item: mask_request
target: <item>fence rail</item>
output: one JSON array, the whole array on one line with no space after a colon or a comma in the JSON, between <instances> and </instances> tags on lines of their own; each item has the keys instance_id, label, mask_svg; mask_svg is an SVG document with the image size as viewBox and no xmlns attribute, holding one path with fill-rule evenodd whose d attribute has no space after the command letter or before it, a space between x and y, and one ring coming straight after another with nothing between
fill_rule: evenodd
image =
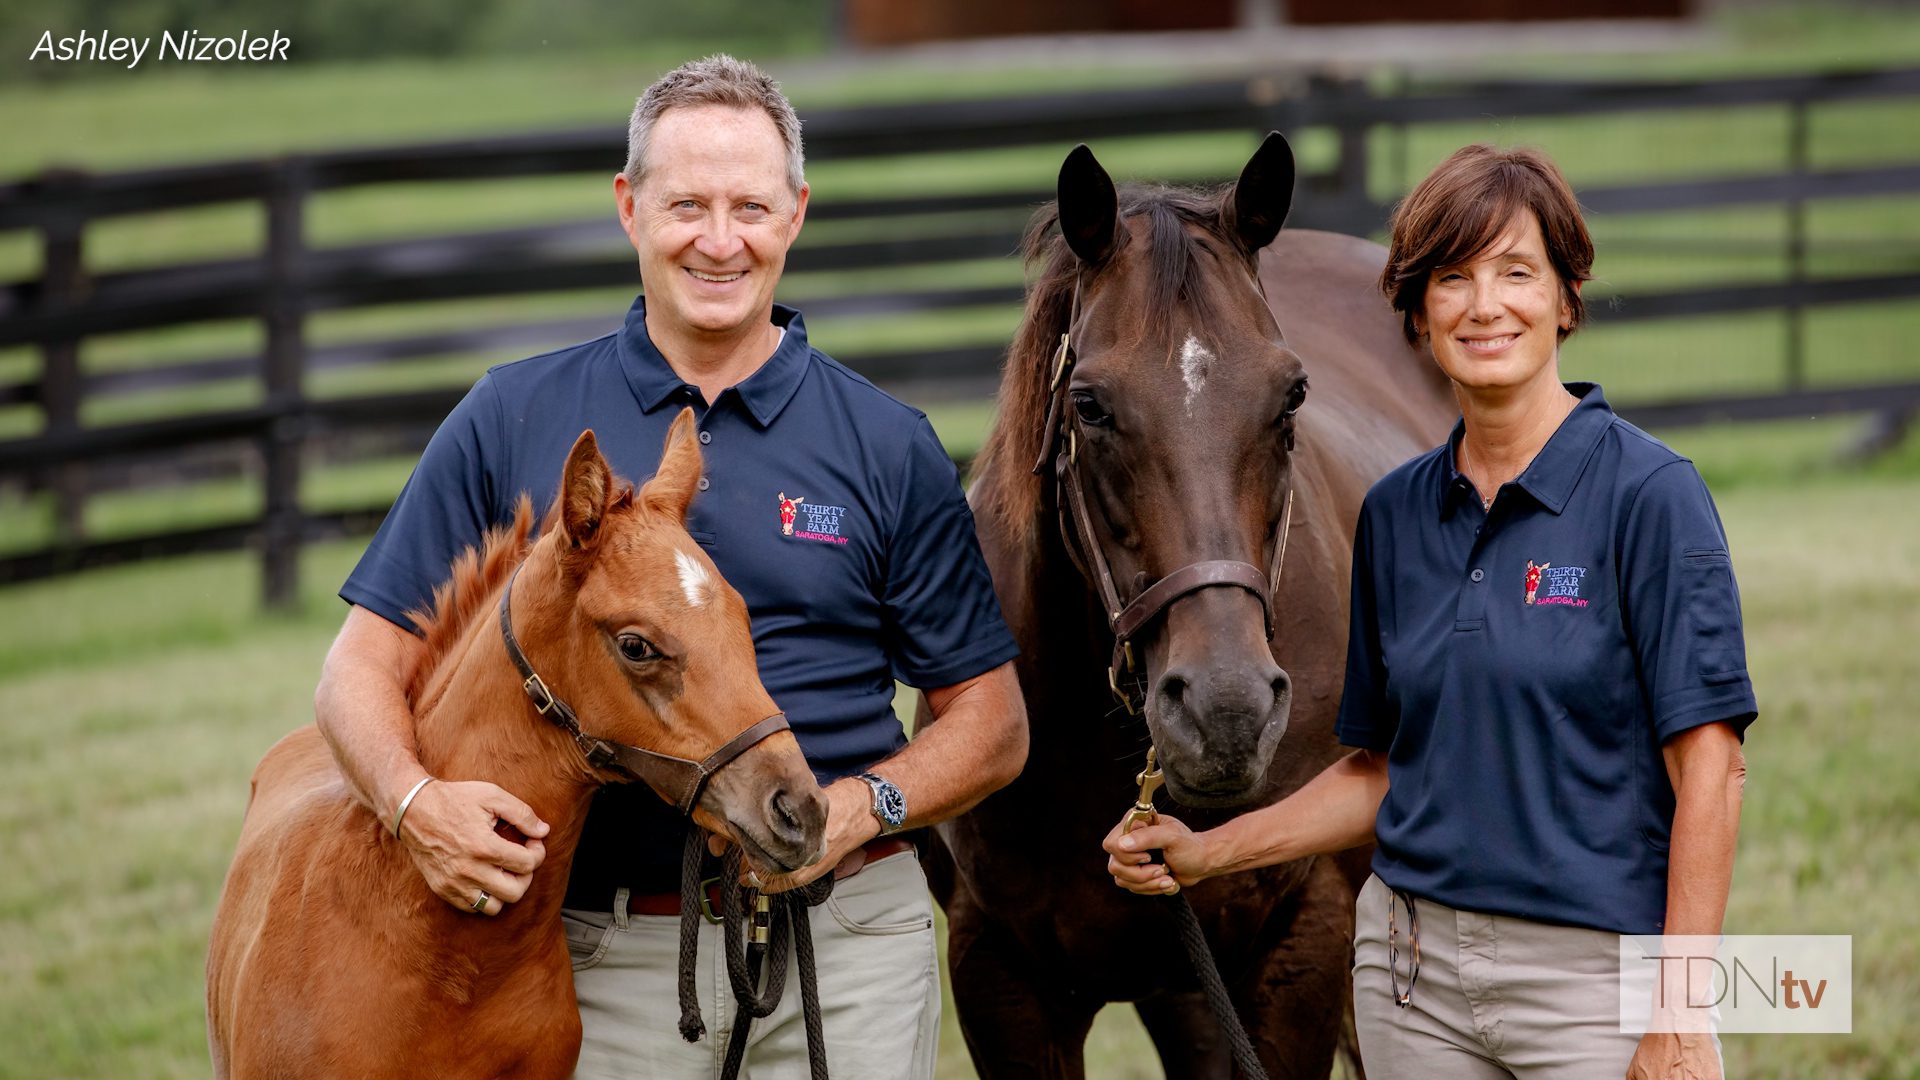
<instances>
[{"instance_id":1,"label":"fence rail","mask_svg":"<svg viewBox=\"0 0 1920 1080\"><path fill-rule=\"evenodd\" d=\"M317 440L375 436L420 439L460 397L459 387L357 397L314 397L304 385L313 372L592 336L615 326L615 317L546 319L315 346L305 328L312 314L377 305L550 293L633 284L632 254L616 227L601 219L316 248L306 234L307 209L316 194L368 186L610 172L624 156L618 132L594 129L102 174L63 170L0 186L0 230L36 230L42 242L39 277L0 284L0 346L38 349L40 375L0 383L0 406L34 406L45 416L41 435L0 441L0 482L33 484L54 492L57 541L44 549L0 558L0 583L161 553L253 544L261 548L269 602L291 600L300 544L377 521L377 507L319 516L301 509L302 455ZM1593 305L1597 323L1771 310L1787 313L1787 380L1782 392L1641 404L1631 415L1658 424L1920 406L1920 383L1805 388L1801 313L1811 306L1920 296L1920 272L1810 276L1804 207L1811 201L1920 194L1920 161L1814 169L1808 152L1812 107L1841 101L1920 98L1920 68L1693 82L1480 82L1377 90L1362 81L1283 76L1139 89L809 111L808 156L814 163L1192 132L1331 129L1338 149L1331 170L1302 177L1293 224L1363 234L1378 230L1388 209L1372 192L1371 132L1499 117L1631 114L1736 106L1778 106L1787 110L1783 170L1582 188L1589 209L1616 215L1764 204L1788 209L1784 281L1626 293ZM1006 256L1016 247L1025 214L1050 192L1018 188L816 200L811 220L879 224L882 238L803 241L787 263L792 274L930 266ZM221 444L240 448L260 470L263 511L252 520L108 542L85 537L82 509L105 464L136 458L200 455ZM238 202L260 205L268 227L259 255L108 272L89 272L83 242L88 225L109 219ZM231 319L258 320L265 329L263 350L127 370L82 372L78 346L88 337ZM931 344L891 350L844 350L843 360L883 384L979 389L991 385L999 346ZM259 404L156 420L88 427L79 422L84 401L258 376L263 390ZM908 286L792 300L813 316L929 313L1017 303L1018 285Z\"/></svg>"}]
</instances>

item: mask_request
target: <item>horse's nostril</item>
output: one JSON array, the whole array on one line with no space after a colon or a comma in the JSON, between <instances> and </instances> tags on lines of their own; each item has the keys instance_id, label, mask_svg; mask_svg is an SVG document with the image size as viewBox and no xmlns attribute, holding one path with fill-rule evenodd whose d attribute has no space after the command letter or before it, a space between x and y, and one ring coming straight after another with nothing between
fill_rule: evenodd
<instances>
[{"instance_id":1,"label":"horse's nostril","mask_svg":"<svg viewBox=\"0 0 1920 1080\"><path fill-rule=\"evenodd\" d=\"M1181 705L1188 683L1185 677L1168 672L1161 680L1160 688L1169 705L1177 707Z\"/></svg>"},{"instance_id":2,"label":"horse's nostril","mask_svg":"<svg viewBox=\"0 0 1920 1080\"><path fill-rule=\"evenodd\" d=\"M777 824L793 829L799 829L801 825L799 814L785 789L779 789L770 797L770 808Z\"/></svg>"},{"instance_id":3,"label":"horse's nostril","mask_svg":"<svg viewBox=\"0 0 1920 1080\"><path fill-rule=\"evenodd\" d=\"M1271 685L1274 698L1276 704L1286 702L1290 696L1291 686L1291 679L1284 671L1272 680Z\"/></svg>"}]
</instances>

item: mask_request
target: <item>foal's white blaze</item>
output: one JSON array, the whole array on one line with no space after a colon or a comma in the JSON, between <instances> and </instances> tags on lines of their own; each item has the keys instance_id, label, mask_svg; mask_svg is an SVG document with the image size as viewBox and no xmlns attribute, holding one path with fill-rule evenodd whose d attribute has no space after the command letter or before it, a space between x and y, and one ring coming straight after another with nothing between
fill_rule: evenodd
<instances>
[{"instance_id":1,"label":"foal's white blaze","mask_svg":"<svg viewBox=\"0 0 1920 1080\"><path fill-rule=\"evenodd\" d=\"M688 602L690 606L699 607L705 602L710 581L710 574L704 566L683 551L675 550L675 556L679 581Z\"/></svg>"},{"instance_id":2,"label":"foal's white blaze","mask_svg":"<svg viewBox=\"0 0 1920 1080\"><path fill-rule=\"evenodd\" d=\"M1180 356L1182 374L1187 390L1184 401L1185 410L1188 416L1192 417L1195 400L1204 385L1209 369L1209 364L1215 359L1214 355L1190 333L1182 345Z\"/></svg>"}]
</instances>

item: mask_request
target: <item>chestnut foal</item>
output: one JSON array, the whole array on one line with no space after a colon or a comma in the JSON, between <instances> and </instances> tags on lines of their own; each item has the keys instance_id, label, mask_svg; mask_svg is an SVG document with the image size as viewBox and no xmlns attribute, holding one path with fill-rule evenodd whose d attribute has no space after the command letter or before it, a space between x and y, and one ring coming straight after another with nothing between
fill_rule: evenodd
<instances>
[{"instance_id":1,"label":"chestnut foal","mask_svg":"<svg viewBox=\"0 0 1920 1080\"><path fill-rule=\"evenodd\" d=\"M613 476L589 430L574 445L543 534L531 538L532 508L523 496L515 522L460 559L422 622L428 652L409 691L421 763L437 778L486 779L519 796L550 826L546 856L523 898L492 919L458 911L431 893L388 825L353 797L317 729L309 724L280 740L256 768L242 834L215 920L207 966L209 1035L216 1076L567 1077L578 1056L580 1026L559 914L569 869L592 795L600 785L643 776L669 803L691 799L694 822L733 841L767 870L782 873L817 859L822 849L826 805L790 731L759 681L746 608L683 527L702 467L690 410L671 426L658 474L636 493ZM540 712L502 632L502 616L539 679L579 715L579 740ZM657 755L700 762L732 743L756 740L702 784L706 772Z\"/></svg>"}]
</instances>

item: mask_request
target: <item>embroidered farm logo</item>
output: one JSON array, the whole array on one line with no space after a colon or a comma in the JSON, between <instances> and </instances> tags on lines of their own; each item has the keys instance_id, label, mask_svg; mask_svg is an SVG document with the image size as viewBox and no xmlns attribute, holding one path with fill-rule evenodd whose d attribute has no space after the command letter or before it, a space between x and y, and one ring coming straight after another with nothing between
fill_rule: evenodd
<instances>
[{"instance_id":1,"label":"embroidered farm logo","mask_svg":"<svg viewBox=\"0 0 1920 1080\"><path fill-rule=\"evenodd\" d=\"M1588 606L1589 600L1581 595L1582 584L1588 568L1576 566L1555 566L1550 563L1535 563L1529 560L1526 566L1524 603L1528 605L1558 605L1578 607Z\"/></svg>"},{"instance_id":2,"label":"embroidered farm logo","mask_svg":"<svg viewBox=\"0 0 1920 1080\"><path fill-rule=\"evenodd\" d=\"M796 538L845 545L848 541L841 531L842 520L847 511L846 507L823 504L810 503L803 497L789 498L783 490L777 496L782 535Z\"/></svg>"}]
</instances>

